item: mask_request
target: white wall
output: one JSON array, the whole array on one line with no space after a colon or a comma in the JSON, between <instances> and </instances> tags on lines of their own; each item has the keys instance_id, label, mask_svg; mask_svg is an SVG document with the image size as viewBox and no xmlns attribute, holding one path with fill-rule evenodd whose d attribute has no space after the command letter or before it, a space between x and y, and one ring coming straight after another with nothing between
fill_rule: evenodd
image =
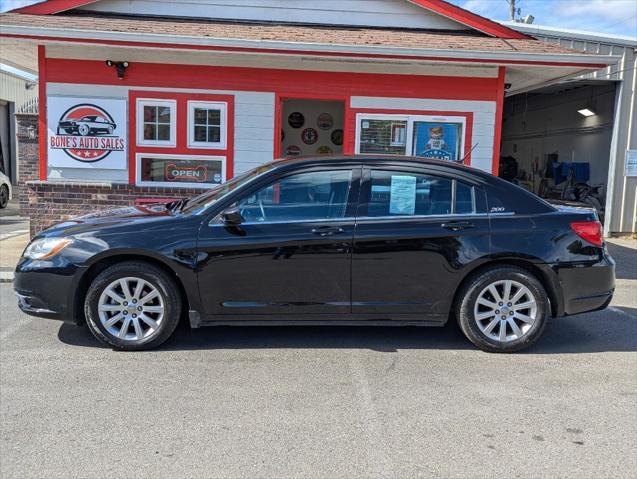
<instances>
[{"instance_id":1,"label":"white wall","mask_svg":"<svg viewBox=\"0 0 637 479\"><path fill-rule=\"evenodd\" d=\"M529 173L532 173L532 161L537 158L542 171L546 155L557 152L561 162L589 162L591 175L590 184L606 184L608 176L609 155L613 123L615 92L615 85L599 84L593 88L589 86L564 91L541 94L522 94L505 100L502 155L516 157L519 167ZM592 108L597 115L586 118L576 111L586 107ZM535 177L536 193L540 178Z\"/></svg>"},{"instance_id":2,"label":"white wall","mask_svg":"<svg viewBox=\"0 0 637 479\"><path fill-rule=\"evenodd\" d=\"M104 98L128 98L128 90L134 90L226 94L235 95L234 153L234 173L238 174L271 160L274 155L275 94L267 92L255 92L193 89L180 89L50 83L47 86L47 94L84 97L98 96ZM465 139L473 146L477 144L472 153L471 166L490 172L492 168L494 129L496 104L490 101L435 100L427 99L353 96L350 104L351 108L473 112L473 137ZM49 167L48 174L49 179L95 181L128 182L128 170L117 170L54 168ZM336 109L333 115L336 123L340 119ZM287 122L287 114L282 120ZM129 143L135 139L129 137Z\"/></svg>"},{"instance_id":3,"label":"white wall","mask_svg":"<svg viewBox=\"0 0 637 479\"><path fill-rule=\"evenodd\" d=\"M215 90L195 90L137 87L48 83L47 88L47 95L59 95L85 97L120 98L128 99L128 90L184 92L234 95L235 100L234 144L235 142L234 167L235 175L273 159L274 119L274 93ZM128 182L128 170L121 170L54 168L48 168L48 179L96 181ZM135 139L129 138L129 144Z\"/></svg>"},{"instance_id":4,"label":"white wall","mask_svg":"<svg viewBox=\"0 0 637 479\"><path fill-rule=\"evenodd\" d=\"M82 7L80 10L100 12L206 18L216 19L281 22L346 25L458 30L468 30L464 26L404 0L304 0L178 0L174 1L160 0L103 0Z\"/></svg>"}]
</instances>

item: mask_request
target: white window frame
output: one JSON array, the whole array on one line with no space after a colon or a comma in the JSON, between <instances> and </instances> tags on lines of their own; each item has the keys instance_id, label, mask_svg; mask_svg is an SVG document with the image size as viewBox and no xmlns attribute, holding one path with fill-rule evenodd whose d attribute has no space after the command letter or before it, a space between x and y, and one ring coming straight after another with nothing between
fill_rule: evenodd
<instances>
[{"instance_id":1,"label":"white window frame","mask_svg":"<svg viewBox=\"0 0 637 479\"><path fill-rule=\"evenodd\" d=\"M188 100L188 148L215 149L223 150L227 148L227 102L219 101L200 101ZM220 110L220 142L205 142L195 141L195 131L194 112L195 108L210 109L215 109Z\"/></svg>"},{"instance_id":2,"label":"white window frame","mask_svg":"<svg viewBox=\"0 0 637 479\"><path fill-rule=\"evenodd\" d=\"M417 115L395 114L383 114L357 113L356 119L355 153L360 155L361 121L367 120L407 121L406 134L405 155L409 156L413 156L413 131L415 123L424 121L428 122L455 123L462 123L462 135L459 152L459 160L464 157L466 137L466 117L462 116ZM386 154L392 155L390 152Z\"/></svg>"},{"instance_id":3,"label":"white window frame","mask_svg":"<svg viewBox=\"0 0 637 479\"><path fill-rule=\"evenodd\" d=\"M177 105L176 100L157 99L147 98L138 98L136 105L136 138L138 146L171 147L176 147ZM170 107L170 140L148 140L144 139L144 106Z\"/></svg>"},{"instance_id":4,"label":"white window frame","mask_svg":"<svg viewBox=\"0 0 637 479\"><path fill-rule=\"evenodd\" d=\"M227 157L214 155L193 155L154 153L136 153L136 173L135 184L138 186L154 186L163 187L186 188L212 188L219 185L215 184L192 182L187 182L149 181L142 181L141 162L142 158L147 157L164 159L187 160L197 160L222 161L222 166L221 171L222 179L221 183L227 182Z\"/></svg>"}]
</instances>

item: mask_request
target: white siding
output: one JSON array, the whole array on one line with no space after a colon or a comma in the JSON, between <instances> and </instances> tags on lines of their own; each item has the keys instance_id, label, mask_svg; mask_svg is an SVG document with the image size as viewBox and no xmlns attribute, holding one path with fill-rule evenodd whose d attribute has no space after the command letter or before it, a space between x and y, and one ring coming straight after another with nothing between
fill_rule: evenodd
<instances>
[{"instance_id":1,"label":"white siding","mask_svg":"<svg viewBox=\"0 0 637 479\"><path fill-rule=\"evenodd\" d=\"M468 28L460 24L404 0L244 0L172 0L103 0L81 8L81 10L101 12L166 16L193 17L215 19L345 25L456 30Z\"/></svg>"},{"instance_id":2,"label":"white siding","mask_svg":"<svg viewBox=\"0 0 637 479\"><path fill-rule=\"evenodd\" d=\"M24 107L34 104L37 111L37 101L38 91L37 82L31 82L0 70L0 100L15 103L15 109L17 113ZM25 87L29 85L28 89Z\"/></svg>"},{"instance_id":3,"label":"white siding","mask_svg":"<svg viewBox=\"0 0 637 479\"><path fill-rule=\"evenodd\" d=\"M472 137L464 140L473 147L477 145L471 154L471 166L488 172L492 172L496 103L492 101L437 100L429 99L403 98L373 97L351 97L351 108L410 110L473 112L473 130Z\"/></svg>"},{"instance_id":4,"label":"white siding","mask_svg":"<svg viewBox=\"0 0 637 479\"><path fill-rule=\"evenodd\" d=\"M275 97L274 93L251 92L218 90L199 90L158 88L51 83L47 84L47 95L62 95L84 97L121 98L127 99L129 90L185 92L233 95L235 100L234 137L235 146L234 151L234 166L235 174L243 172L268 161L272 160L274 153L274 107ZM79 169L65 168L49 168L48 177L52 179L96 181L128 182L128 170ZM128 138L130 143L135 138Z\"/></svg>"}]
</instances>

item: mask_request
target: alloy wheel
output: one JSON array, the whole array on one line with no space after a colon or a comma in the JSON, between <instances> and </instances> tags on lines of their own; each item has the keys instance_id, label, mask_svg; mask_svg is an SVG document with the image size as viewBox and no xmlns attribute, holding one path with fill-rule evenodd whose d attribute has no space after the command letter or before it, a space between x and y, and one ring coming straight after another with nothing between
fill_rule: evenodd
<instances>
[{"instance_id":1,"label":"alloy wheel","mask_svg":"<svg viewBox=\"0 0 637 479\"><path fill-rule=\"evenodd\" d=\"M500 280L490 284L482 290L477 299L474 308L474 318L481 332L492 340L503 343L520 339L530 331L537 318L538 311L537 300L529 288L521 283L511 280Z\"/></svg>"},{"instance_id":2,"label":"alloy wheel","mask_svg":"<svg viewBox=\"0 0 637 479\"><path fill-rule=\"evenodd\" d=\"M98 313L100 322L110 335L124 341L138 341L145 340L155 335L159 330L164 318L165 308L162 296L156 287L146 280L135 277L126 277L115 280L104 289L98 301Z\"/></svg>"}]
</instances>

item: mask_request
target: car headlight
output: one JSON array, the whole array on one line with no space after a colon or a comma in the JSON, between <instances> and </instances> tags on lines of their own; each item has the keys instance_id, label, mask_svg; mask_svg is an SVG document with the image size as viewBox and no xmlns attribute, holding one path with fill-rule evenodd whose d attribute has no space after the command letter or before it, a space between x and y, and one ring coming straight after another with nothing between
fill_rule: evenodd
<instances>
[{"instance_id":1,"label":"car headlight","mask_svg":"<svg viewBox=\"0 0 637 479\"><path fill-rule=\"evenodd\" d=\"M30 243L25 250L23 256L30 259L48 259L54 256L71 243L72 243L72 240L68 238L41 238L43 239L38 239Z\"/></svg>"}]
</instances>

